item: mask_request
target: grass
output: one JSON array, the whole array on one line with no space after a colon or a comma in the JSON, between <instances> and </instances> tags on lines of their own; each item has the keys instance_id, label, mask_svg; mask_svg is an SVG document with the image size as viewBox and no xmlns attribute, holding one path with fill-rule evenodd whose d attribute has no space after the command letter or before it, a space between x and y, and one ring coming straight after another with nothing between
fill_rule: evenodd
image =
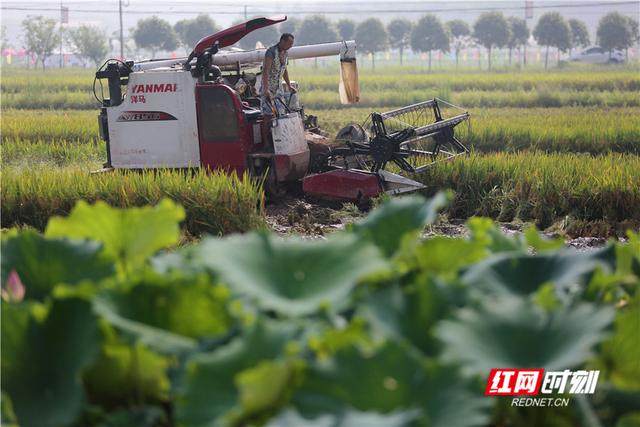
<instances>
[{"instance_id":1,"label":"grass","mask_svg":"<svg viewBox=\"0 0 640 427\"><path fill-rule=\"evenodd\" d=\"M102 200L113 206L126 207L154 204L164 197L169 197L185 207L188 216L183 226L188 234L196 236L206 233L218 235L245 231L264 226L263 203L263 193L257 181L245 178L241 179L234 175L229 176L221 172L206 173L202 172L159 171L146 173L134 172L119 172L90 175L85 168L74 166L57 168L31 168L3 167L1 196L2 200L1 213L2 227L31 226L43 231L49 218L54 215L67 215L79 199L90 201Z\"/></svg>"}]
</instances>

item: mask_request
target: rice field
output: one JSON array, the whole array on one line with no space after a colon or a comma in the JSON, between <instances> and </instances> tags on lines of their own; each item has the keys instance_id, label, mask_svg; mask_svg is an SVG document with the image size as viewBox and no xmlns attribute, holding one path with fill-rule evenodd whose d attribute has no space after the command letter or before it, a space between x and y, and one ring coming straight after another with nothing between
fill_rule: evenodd
<instances>
[{"instance_id":1,"label":"rice field","mask_svg":"<svg viewBox=\"0 0 640 427\"><path fill-rule=\"evenodd\" d=\"M422 70L409 67L391 67L379 68L375 73L360 63L359 78L362 92L389 89L408 90L447 87L456 92L473 89L486 91L539 90L543 88L562 90L597 91L640 91L640 66L634 65L614 67L610 66L572 67L567 70L558 69L529 71L518 71L511 69L501 72L467 71L426 73ZM21 93L40 93L70 91L91 94L95 69L80 69L50 70L43 74L40 70L8 69L3 71L2 86L2 94ZM294 60L291 67L293 79L299 81L305 93L310 90L334 90L337 84L338 68L334 67L313 70L297 65ZM300 73L299 77L294 77L296 70Z\"/></svg>"},{"instance_id":2,"label":"rice field","mask_svg":"<svg viewBox=\"0 0 640 427\"><path fill-rule=\"evenodd\" d=\"M427 187L427 194L435 194L440 188L452 188L457 194L448 209L449 216L453 218L466 218L473 215L485 216L508 222L515 220L535 221L539 227L546 228L555 222L570 219L585 222L605 221L613 225L639 227L640 221L640 157L636 155L614 154L594 156L587 154L552 154L519 152L511 153L474 154L459 158L455 161L437 163L419 178Z\"/></svg>"},{"instance_id":3,"label":"rice field","mask_svg":"<svg viewBox=\"0 0 640 427\"><path fill-rule=\"evenodd\" d=\"M550 89L523 91L525 90L499 90L491 91L473 90L455 91L444 87L418 90L406 90L398 88L386 89L367 93L362 96L359 105L373 108L388 107L411 104L436 97L467 107L517 107L524 108L547 107L570 107L574 106L595 107L640 107L640 91L585 92L574 90L555 91ZM24 93L2 94L2 105L7 108L30 109L74 109L93 110L100 107L94 96L83 91L60 91L38 94ZM306 107L319 109L334 108L340 103L335 86L332 90L310 90L305 93L304 103Z\"/></svg>"},{"instance_id":4,"label":"rice field","mask_svg":"<svg viewBox=\"0 0 640 427\"><path fill-rule=\"evenodd\" d=\"M636 66L556 69L549 72L535 71L435 73L427 74L417 68L386 67L374 73L361 65L360 78L362 101L356 108L337 104L337 69L325 68L312 70L294 63L290 74L300 73L301 97L307 113L317 115L321 126L332 134L350 122L362 123L372 111L382 111L436 97L464 107L472 115L471 127L460 126L462 140L473 150L471 155L452 162L438 164L421 177L429 194L446 187L457 193L446 214L451 218L484 215L504 221L533 221L542 227L561 225L568 234L622 234L625 228L640 228L640 75ZM2 116L0 122L2 137L2 227L25 224L41 229L50 215L67 213L77 199L104 200L121 207L152 203L167 195L184 204L189 215L185 229L189 234L238 232L265 225L261 191L256 182L218 174L209 175L172 173L88 175L89 171L100 168L106 157L104 143L99 139L97 121L98 105L92 94L93 70L84 70L8 72L2 74Z\"/></svg>"},{"instance_id":5,"label":"rice field","mask_svg":"<svg viewBox=\"0 0 640 427\"><path fill-rule=\"evenodd\" d=\"M410 104L434 97L438 97L468 108L507 107L531 108L538 107L593 106L616 107L640 107L640 74L635 66L612 71L606 68L597 68L586 71L567 71L543 72L539 71L523 72L487 73L483 72L438 73L426 74L409 69L404 72L380 70L373 73L365 67L360 69L361 106L378 108ZM11 71L3 74L1 101L4 108L35 109L96 109L99 105L93 95L93 72L89 70L72 71L70 75L57 71L50 71L45 74L32 70L19 73ZM338 82L338 71L331 68L320 73L300 68L300 81L304 104L309 108L331 108L338 104L337 88ZM292 67L292 75L295 76L296 67Z\"/></svg>"},{"instance_id":6,"label":"rice field","mask_svg":"<svg viewBox=\"0 0 640 427\"><path fill-rule=\"evenodd\" d=\"M159 171L155 172L121 172L89 174L86 167L76 165L55 168L41 167L36 169L24 167L3 167L1 195L2 202L1 209L2 227L30 226L42 231L52 215L67 215L79 199L91 202L101 200L118 207L144 206L157 204L163 197L168 197L184 206L188 217L182 227L187 234L196 236L206 234L219 235L246 231L264 226L263 207L263 196L260 183L247 177L239 178L234 175L229 176L221 172L206 173L202 172Z\"/></svg>"},{"instance_id":7,"label":"rice field","mask_svg":"<svg viewBox=\"0 0 640 427\"><path fill-rule=\"evenodd\" d=\"M471 118L470 130L463 124L455 130L461 132L463 141L475 151L482 152L536 150L548 152L579 152L595 154L615 152L640 154L640 108L612 108L604 110L597 108L565 107L563 108L468 108ZM368 108L352 108L348 109L317 110L311 108L308 113L318 115L321 125L333 135L347 123L363 123L372 110Z\"/></svg>"},{"instance_id":8,"label":"rice field","mask_svg":"<svg viewBox=\"0 0 640 427\"><path fill-rule=\"evenodd\" d=\"M463 138L468 145L478 152L536 150L548 152L587 152L593 154L612 152L640 154L640 116L638 107L612 108L604 110L598 108L566 107L562 108L470 108L471 120L471 133L462 125ZM95 149L84 147L77 149L85 153L90 150L97 153L102 152L104 158L104 144L99 140L96 111L65 110L61 111L41 110L4 110L0 123L3 138L5 161L13 162L16 156L45 157L48 150L63 152L73 158L71 143L81 145L87 143L96 145ZM344 109L308 109L307 113L318 115L321 126L333 135L342 127L351 122L362 123L373 110L369 108L359 107ZM42 143L35 147L21 147L26 143Z\"/></svg>"}]
</instances>

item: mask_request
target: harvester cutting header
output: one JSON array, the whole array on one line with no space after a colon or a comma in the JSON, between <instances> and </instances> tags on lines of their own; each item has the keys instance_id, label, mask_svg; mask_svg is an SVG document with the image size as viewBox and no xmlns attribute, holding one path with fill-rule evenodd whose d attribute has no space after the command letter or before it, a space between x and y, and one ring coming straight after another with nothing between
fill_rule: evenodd
<instances>
[{"instance_id":1,"label":"harvester cutting header","mask_svg":"<svg viewBox=\"0 0 640 427\"><path fill-rule=\"evenodd\" d=\"M466 153L467 149L454 135L454 128L469 117L467 112L448 118L442 117L439 100L430 100L384 113L373 113L363 125L348 125L340 131L334 141L329 141L324 132L317 127L317 117L305 115L296 91L281 83L277 96L269 97L271 111L265 112L260 99L262 66L266 49L243 51L230 47L251 31L285 21L286 17L254 19L203 38L186 58L136 62L112 60L106 62L96 73L96 81L108 80L109 98L100 100L102 107L99 117L99 129L107 147L106 169L202 168L217 169L266 178L267 190L277 194L282 184L302 181L304 192L317 197L349 201L362 201L385 192L395 194L423 188L422 184L398 173L407 175L419 173L432 162ZM342 104L359 102L359 93L355 41L335 42L291 47L288 51L288 59L314 58L339 55L341 66L339 93ZM385 170L392 163L397 173Z\"/></svg>"}]
</instances>

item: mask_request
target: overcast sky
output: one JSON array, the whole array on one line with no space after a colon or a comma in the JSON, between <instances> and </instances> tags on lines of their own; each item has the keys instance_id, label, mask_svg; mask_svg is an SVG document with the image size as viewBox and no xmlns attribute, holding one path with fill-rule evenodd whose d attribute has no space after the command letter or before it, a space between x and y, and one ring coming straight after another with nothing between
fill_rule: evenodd
<instances>
[{"instance_id":1,"label":"overcast sky","mask_svg":"<svg viewBox=\"0 0 640 427\"><path fill-rule=\"evenodd\" d=\"M487 1L483 0L448 1L433 1L343 0L310 1L290 0L248 1L212 0L124 0L123 17L125 33L141 18L155 14L173 24L180 19L192 18L201 13L207 13L223 28L246 16L268 16L282 14L298 18L314 13L322 13L332 20L347 18L359 21L374 15L388 23L392 18L405 17L414 20L431 11L444 20L460 18L472 23L483 10L499 9L507 15L524 16L524 0ZM534 26L540 15L556 8L567 18L573 17L584 20L593 32L600 17L611 11L618 11L636 19L640 13L640 1L610 0L561 0L547 1L535 0L534 5L534 18L528 21L530 27ZM1 0L1 23L6 29L10 44L15 48L21 47L21 22L29 16L41 15L59 20L61 0L39 0L35 1ZM101 27L109 36L119 28L118 13L118 0L63 0L62 4L69 8L69 21L71 26L83 23L90 23Z\"/></svg>"}]
</instances>

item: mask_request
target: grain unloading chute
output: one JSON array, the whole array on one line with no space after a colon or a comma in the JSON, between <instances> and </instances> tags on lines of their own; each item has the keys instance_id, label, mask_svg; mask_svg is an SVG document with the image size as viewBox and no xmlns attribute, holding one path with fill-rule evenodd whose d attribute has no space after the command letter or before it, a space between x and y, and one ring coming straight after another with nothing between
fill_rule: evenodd
<instances>
[{"instance_id":1,"label":"grain unloading chute","mask_svg":"<svg viewBox=\"0 0 640 427\"><path fill-rule=\"evenodd\" d=\"M433 100L383 113L372 113L365 125L349 127L338 135L339 147L319 140L316 117L305 115L304 109L295 98L299 95L285 90L276 99L284 109L273 108L274 116L265 115L260 107L260 68L266 49L248 51L234 50L229 47L255 29L285 21L286 17L252 19L200 40L189 56L184 58L135 62L109 61L96 73L96 81L108 80L109 98L101 100L102 106L99 122L101 134L107 144L107 169L195 168L218 169L260 177L266 176L267 189L277 194L282 183L302 181L304 190L311 195L342 200L361 201L385 192L396 194L421 188L421 184L401 174L415 174L424 170L426 160L452 156L468 151L454 136L454 127L469 117L467 113L448 118L442 117L438 101ZM359 100L355 41L336 42L292 47L288 52L289 60L339 55L341 63L340 98L342 103L353 103ZM426 148L427 140L434 143L433 148ZM384 170L392 164L396 165L394 170Z\"/></svg>"}]
</instances>

